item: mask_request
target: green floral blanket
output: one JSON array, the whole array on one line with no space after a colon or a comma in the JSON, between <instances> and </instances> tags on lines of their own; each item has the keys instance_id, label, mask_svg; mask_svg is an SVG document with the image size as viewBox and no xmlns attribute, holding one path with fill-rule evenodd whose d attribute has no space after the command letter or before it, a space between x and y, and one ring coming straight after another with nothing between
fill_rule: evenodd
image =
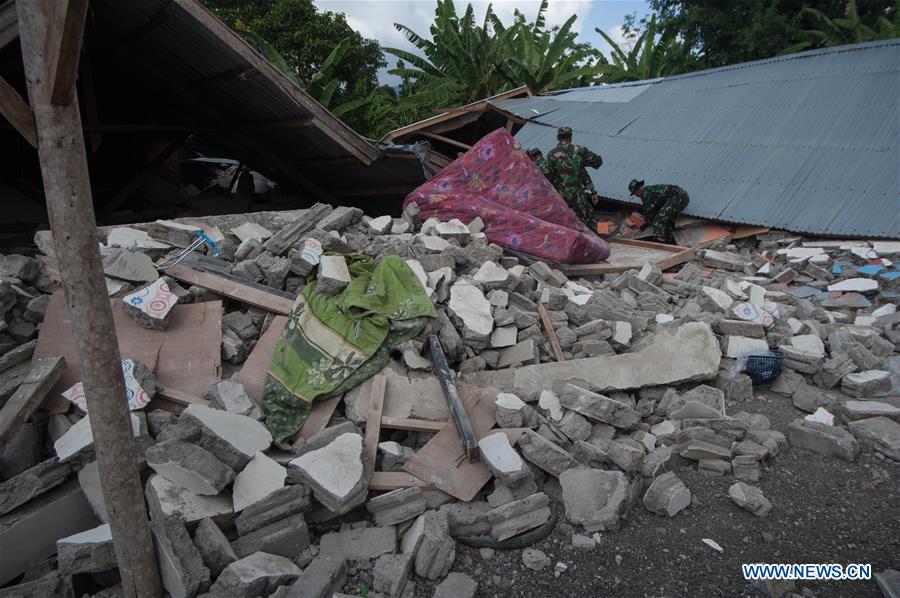
<instances>
[{"instance_id":1,"label":"green floral blanket","mask_svg":"<svg viewBox=\"0 0 900 598\"><path fill-rule=\"evenodd\" d=\"M427 317L436 317L436 312L420 281L403 260L395 256L384 257L376 267L371 257L355 254L345 256L352 280L340 294L329 298L315 292L316 280L312 277L294 304L268 370L264 394L265 423L279 446L286 447L305 421L313 402L343 393L379 371L386 365L395 346L418 335L427 323Z\"/></svg>"}]
</instances>

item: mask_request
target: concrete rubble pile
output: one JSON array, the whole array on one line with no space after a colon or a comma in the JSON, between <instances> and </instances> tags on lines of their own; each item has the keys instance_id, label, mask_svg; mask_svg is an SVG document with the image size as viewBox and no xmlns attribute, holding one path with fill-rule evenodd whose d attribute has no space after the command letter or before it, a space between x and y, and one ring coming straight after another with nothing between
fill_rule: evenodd
<instances>
[{"instance_id":1,"label":"concrete rubble pile","mask_svg":"<svg viewBox=\"0 0 900 598\"><path fill-rule=\"evenodd\" d=\"M762 517L779 508L765 497L767 471L784 451L798 449L849 461L870 450L880 459L900 461L900 381L900 274L891 262L900 258L900 243L817 241L775 232L698 249L695 258L665 274L652 264L619 274L573 278L542 262L528 263L487 242L479 223L421 221L414 209L399 217L368 218L355 208L319 205L285 216L250 214L104 229L102 250L111 298L124 298L164 288L179 303L221 298L208 290L159 276L153 264L187 245L200 227L217 245L216 270L295 295L318 268L322 293L339 293L350 280L342 254L399 255L417 275L439 311L426 332L436 334L459 383L487 391L496 425L477 438L488 483L465 502L429 485L370 491L374 472L401 472L436 432L382 427L374 465L366 459L369 395L357 387L347 393L325 428L286 451L274 447L261 407L230 374L248 358L274 315L231 299L225 302L221 352L225 375L199 402L176 413L159 409L134 410L132 421L163 584L171 596L288 597L356 595L365 587L369 596L475 596L476 581L455 569L458 544L477 537L502 549L508 539L541 538L558 519L574 527L573 545L593 548L595 532L617 531L637 508L668 518L692 507L692 492L678 474L688 469L729 479L728 494L741 516ZM88 420L74 406L67 416L37 411L0 453L0 546L24 541L38 558L0 559L0 596L64 595L116 596L116 565ZM8 399L29 373L31 353L54 283L46 261L10 254L0 259L0 404ZM427 351L414 341L400 348L387 368L383 418L447 423L450 413ZM747 371L747 354L781 350L784 371L765 387L755 387ZM792 403L798 416L784 429L774 429L757 394L762 391ZM131 303L128 312L142 326L165 333L168 317ZM526 549L525 566L539 571L552 563L543 553ZM556 361L539 306L559 343L565 361ZM37 247L52 258L50 236L38 234Z\"/></svg>"}]
</instances>

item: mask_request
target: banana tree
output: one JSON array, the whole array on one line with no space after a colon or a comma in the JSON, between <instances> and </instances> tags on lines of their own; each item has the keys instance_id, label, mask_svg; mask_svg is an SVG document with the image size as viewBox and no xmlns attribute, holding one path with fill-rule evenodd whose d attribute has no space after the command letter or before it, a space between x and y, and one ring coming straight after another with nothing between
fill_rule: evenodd
<instances>
[{"instance_id":1,"label":"banana tree","mask_svg":"<svg viewBox=\"0 0 900 598\"><path fill-rule=\"evenodd\" d=\"M526 84L535 93L590 83L600 73L598 56L586 47L578 44L576 40L577 34L571 29L578 16L573 15L560 27L550 30L546 29L545 13L548 7L548 0L542 0L534 24L528 24L523 14L516 9L514 23L509 29L512 35L504 35L508 31L497 16L492 16L492 24L495 31L501 34L506 43L506 57L498 66L512 86Z\"/></svg>"},{"instance_id":2,"label":"banana tree","mask_svg":"<svg viewBox=\"0 0 900 598\"><path fill-rule=\"evenodd\" d=\"M637 37L632 48L627 52L605 32L599 28L595 29L610 46L610 64L597 65L597 70L603 74L603 82L610 83L644 80L673 75L688 71L696 60L689 48L675 37L674 33L666 33L656 40L656 16L654 13L647 26Z\"/></svg>"},{"instance_id":3,"label":"banana tree","mask_svg":"<svg viewBox=\"0 0 900 598\"><path fill-rule=\"evenodd\" d=\"M846 17L832 19L817 9L805 7L800 11L800 16L814 28L803 31L801 41L782 50L779 55L788 54L816 47L828 47L900 37L900 1L896 2L894 12L894 22L880 15L874 24L868 25L861 21L855 0L848 0L844 12Z\"/></svg>"}]
</instances>

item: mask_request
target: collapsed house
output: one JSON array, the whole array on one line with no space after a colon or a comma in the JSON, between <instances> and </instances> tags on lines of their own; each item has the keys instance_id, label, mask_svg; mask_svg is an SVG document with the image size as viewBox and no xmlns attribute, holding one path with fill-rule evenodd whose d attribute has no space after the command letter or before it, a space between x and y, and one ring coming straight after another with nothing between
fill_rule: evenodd
<instances>
[{"instance_id":1,"label":"collapsed house","mask_svg":"<svg viewBox=\"0 0 900 598\"><path fill-rule=\"evenodd\" d=\"M408 200L401 217L365 215L358 207L318 203L300 210L251 212L63 229L65 235L83 234L102 274L100 293L85 300L108 308L113 326L100 344L118 346L126 394L112 399L127 405L119 452L133 449L141 495L135 504L110 503L100 453L99 401L89 388L74 276L66 239L41 230L35 237L36 254L0 256L0 587L0 596L128 594L113 535L113 519L129 506L149 527L161 585L170 596L291 597L346 595L474 597L485 580L463 571L462 547L476 547L486 562L498 551L511 551L524 569L565 575L570 565L531 547L554 535L581 552L610 547L623 526L645 524L639 513L666 523L707 507L693 500L695 475L723 481L734 517L763 518L777 510L767 486L787 452L808 451L829 464L900 462L900 386L899 241L821 240L778 231L723 235L682 248L631 240L613 241L608 263L571 265L548 263L497 245L490 220L441 218L440 210ZM897 584L889 536L867 553L887 594ZM155 25L206 15L187 1L170 3L150 21ZM781 427L768 417L776 402L789 405L791 419ZM710 551L732 550L726 541L702 540Z\"/></svg>"},{"instance_id":2,"label":"collapsed house","mask_svg":"<svg viewBox=\"0 0 900 598\"><path fill-rule=\"evenodd\" d=\"M317 201L363 206L374 213L387 211L432 173L423 166L424 148L373 143L360 136L289 80L239 36L194 0L117 2L90 1L77 85L96 210L100 222L133 222L177 215L223 213L308 206ZM36 225L47 221L38 165L34 127L30 119L18 38L15 2L8 0L0 5L0 75L3 92L0 112L10 121L0 129L0 200L7 231L33 234ZM237 193L239 174L254 171L280 183L276 192L265 194ZM222 158L230 159L225 179L207 189L190 174Z\"/></svg>"}]
</instances>

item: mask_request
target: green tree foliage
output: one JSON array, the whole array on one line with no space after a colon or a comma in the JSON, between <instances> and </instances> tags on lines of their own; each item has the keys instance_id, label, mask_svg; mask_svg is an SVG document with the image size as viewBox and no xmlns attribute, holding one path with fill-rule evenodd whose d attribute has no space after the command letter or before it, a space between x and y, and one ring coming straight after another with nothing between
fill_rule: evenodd
<instances>
[{"instance_id":1,"label":"green tree foliage","mask_svg":"<svg viewBox=\"0 0 900 598\"><path fill-rule=\"evenodd\" d=\"M900 0L896 2L893 11L878 15L871 24L867 24L861 19L856 0L848 0L842 18L830 18L820 10L806 7L799 14L810 27L799 34L801 41L783 50L780 54L786 54L817 47L827 47L900 37Z\"/></svg>"},{"instance_id":2,"label":"green tree foliage","mask_svg":"<svg viewBox=\"0 0 900 598\"><path fill-rule=\"evenodd\" d=\"M657 25L664 34L674 33L697 55L700 67L707 68L772 57L788 47L805 40L807 24L803 12L805 8L812 8L831 18L842 17L847 0L731 0L716 2L705 0L649 0L650 8L658 14ZM858 14L862 23L873 23L881 16L889 17L895 9L895 0L857 0Z\"/></svg>"},{"instance_id":3,"label":"green tree foliage","mask_svg":"<svg viewBox=\"0 0 900 598\"><path fill-rule=\"evenodd\" d=\"M273 63L280 69L284 66L301 86L314 93L330 93L331 105L338 106L366 98L378 91L377 70L386 66L382 51L377 41L366 39L348 25L343 14L317 10L311 0L203 0L204 4L233 28L242 31L245 38L259 49L264 46L250 38L254 36L263 40L279 55L284 64ZM351 110L343 112L343 118L351 127L364 134L368 134L375 124L366 120L362 110Z\"/></svg>"},{"instance_id":4,"label":"green tree foliage","mask_svg":"<svg viewBox=\"0 0 900 598\"><path fill-rule=\"evenodd\" d=\"M657 29L656 14L652 16L644 31L631 36L633 44L631 50L624 49L603 30L595 29L611 47L610 57L612 63L599 66L599 70L603 75L603 82L614 83L650 79L678 74L692 70L696 67L697 59L686 44L678 40L674 32L666 32L657 39Z\"/></svg>"}]
</instances>

